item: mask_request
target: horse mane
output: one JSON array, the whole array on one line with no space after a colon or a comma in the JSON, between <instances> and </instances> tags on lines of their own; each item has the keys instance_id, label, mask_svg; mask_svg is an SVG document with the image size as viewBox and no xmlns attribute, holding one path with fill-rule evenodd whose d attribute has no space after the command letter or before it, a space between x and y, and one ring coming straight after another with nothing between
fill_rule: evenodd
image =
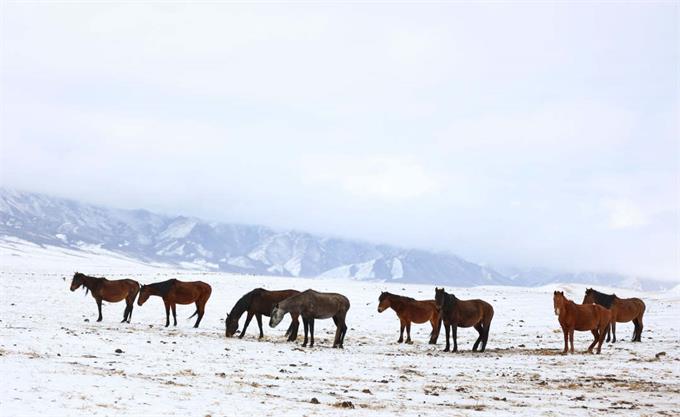
<instances>
[{"instance_id":1,"label":"horse mane","mask_svg":"<svg viewBox=\"0 0 680 417\"><path fill-rule=\"evenodd\" d=\"M453 306L453 305L457 300L457 299L454 294L452 294L444 292L444 301L442 305L442 310L447 311L449 311Z\"/></svg>"},{"instance_id":2,"label":"horse mane","mask_svg":"<svg viewBox=\"0 0 680 417\"><path fill-rule=\"evenodd\" d=\"M613 294L605 294L593 289L591 289L596 301L596 303L601 305L606 308L611 308L613 302L616 296Z\"/></svg>"},{"instance_id":3,"label":"horse mane","mask_svg":"<svg viewBox=\"0 0 680 417\"><path fill-rule=\"evenodd\" d=\"M166 281L149 284L146 286L153 288L159 296L164 297L164 295L165 297L172 287L177 281L176 279L171 279Z\"/></svg>"},{"instance_id":4,"label":"horse mane","mask_svg":"<svg viewBox=\"0 0 680 417\"><path fill-rule=\"evenodd\" d=\"M229 314L231 316L239 317L247 310L251 303L254 296L266 290L261 288L257 288L242 296L236 303Z\"/></svg>"}]
</instances>

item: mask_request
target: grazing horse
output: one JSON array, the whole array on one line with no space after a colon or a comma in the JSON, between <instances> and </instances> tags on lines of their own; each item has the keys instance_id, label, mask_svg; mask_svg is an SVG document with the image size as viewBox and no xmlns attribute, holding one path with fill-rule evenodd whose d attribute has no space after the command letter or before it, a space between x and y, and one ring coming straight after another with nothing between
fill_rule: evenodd
<instances>
[{"instance_id":1,"label":"grazing horse","mask_svg":"<svg viewBox=\"0 0 680 417\"><path fill-rule=\"evenodd\" d=\"M176 279L172 279L165 281L146 285L142 285L137 305L142 306L145 301L152 295L158 296L162 297L165 305L166 315L166 323L165 327L168 327L170 322L169 317L170 309L172 309L175 327L177 325L176 310L176 304L190 304L195 302L196 306L196 312L188 318L198 315L194 328L198 328L205 311L205 306L211 294L211 285L200 281L188 282L180 281Z\"/></svg>"},{"instance_id":2,"label":"grazing horse","mask_svg":"<svg viewBox=\"0 0 680 417\"><path fill-rule=\"evenodd\" d=\"M432 326L432 330L430 337L429 344L436 344L439 335L440 325L440 316L434 300L425 300L419 301L412 298L397 295L386 292L382 292L379 298L378 312L381 313L388 308L392 308L396 313L400 321L400 336L397 343L403 343L404 328L407 332L406 344L411 344L412 342L410 335L411 323L413 322L418 324L430 322Z\"/></svg>"},{"instance_id":3,"label":"grazing horse","mask_svg":"<svg viewBox=\"0 0 680 417\"><path fill-rule=\"evenodd\" d=\"M345 321L347 312L350 307L350 302L346 297L340 294L332 293L321 293L310 289L286 299L276 304L271 314L270 323L270 327L276 327L281 321L286 313L296 314L302 316L305 336L302 346L306 348L308 340L308 331L310 335L310 340L309 347L313 347L314 343L314 320L332 318L336 326L336 330L333 348L343 348L344 338L347 330L347 326Z\"/></svg>"},{"instance_id":4,"label":"grazing horse","mask_svg":"<svg viewBox=\"0 0 680 417\"><path fill-rule=\"evenodd\" d=\"M554 309L564 334L564 347L563 354L568 353L568 341L570 342L572 354L574 350L573 338L575 330L582 331L586 331L590 330L594 336L594 340L588 348L588 353L592 353L593 348L597 343L597 354L601 354L601 347L604 341L606 331L612 318L610 310L596 304L577 304L565 297L563 292L559 291L554 291Z\"/></svg>"},{"instance_id":5,"label":"grazing horse","mask_svg":"<svg viewBox=\"0 0 680 417\"><path fill-rule=\"evenodd\" d=\"M225 326L225 336L230 337L234 335L238 329L238 322L243 313L247 311L247 316L239 338L243 338L247 328L253 316L256 317L259 328L259 339L263 338L262 315L269 317L275 305L279 302L294 295L298 295L300 291L292 290L269 291L261 288L257 288L249 292L240 298L226 317ZM299 325L298 314L291 313L292 322L286 333L289 341L295 341L297 337Z\"/></svg>"},{"instance_id":6,"label":"grazing horse","mask_svg":"<svg viewBox=\"0 0 680 417\"><path fill-rule=\"evenodd\" d=\"M86 294L90 291L97 304L99 316L96 322L102 322L102 301L113 302L118 302L126 299L126 306L123 319L121 323L125 322L130 323L133 308L135 299L140 289L140 284L136 281L130 279L114 280L109 280L105 278L100 278L88 276L82 273L76 272L72 279L70 290L74 291L82 285L86 290Z\"/></svg>"},{"instance_id":7,"label":"grazing horse","mask_svg":"<svg viewBox=\"0 0 680 417\"><path fill-rule=\"evenodd\" d=\"M634 342L641 342L641 335L643 327L643 318L646 308L645 304L641 299L637 298L622 299L613 294L605 294L590 288L585 291L583 304L588 304L595 303L611 310L612 317L610 329L607 330L607 336L606 341L609 342L611 337L612 343L616 343L616 322L622 323L632 321L634 325L634 330L632 340Z\"/></svg>"},{"instance_id":8,"label":"grazing horse","mask_svg":"<svg viewBox=\"0 0 680 417\"><path fill-rule=\"evenodd\" d=\"M449 339L450 331L452 335L454 346L452 352L457 352L457 327L473 327L478 331L479 335L473 346L472 350L476 352L481 342L481 348L480 352L484 352L488 339L489 329L494 313L493 307L488 303L482 300L477 299L473 300L461 300L455 297L455 295L446 293L444 288L435 288L435 302L439 311L444 324L446 335L446 345L444 351L448 352L450 348Z\"/></svg>"}]
</instances>

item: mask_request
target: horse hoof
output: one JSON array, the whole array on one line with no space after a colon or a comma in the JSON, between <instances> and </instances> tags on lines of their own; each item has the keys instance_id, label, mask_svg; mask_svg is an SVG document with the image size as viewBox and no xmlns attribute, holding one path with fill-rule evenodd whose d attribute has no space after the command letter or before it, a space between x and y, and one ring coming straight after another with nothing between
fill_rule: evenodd
<instances>
[{"instance_id":1,"label":"horse hoof","mask_svg":"<svg viewBox=\"0 0 680 417\"><path fill-rule=\"evenodd\" d=\"M409 344L413 344L413 341L409 340L408 340L404 343Z\"/></svg>"}]
</instances>

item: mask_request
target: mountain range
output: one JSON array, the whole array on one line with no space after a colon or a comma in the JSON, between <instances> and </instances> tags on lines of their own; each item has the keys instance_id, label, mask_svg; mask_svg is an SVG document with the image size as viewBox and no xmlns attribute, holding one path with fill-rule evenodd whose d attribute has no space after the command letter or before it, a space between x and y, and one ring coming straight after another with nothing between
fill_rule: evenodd
<instances>
[{"instance_id":1,"label":"mountain range","mask_svg":"<svg viewBox=\"0 0 680 417\"><path fill-rule=\"evenodd\" d=\"M184 268L252 274L306 277L325 277L440 284L456 286L493 285L541 285L553 282L578 282L649 289L672 287L671 283L640 279L614 274L572 273L557 273L546 270L505 268L504 273L465 260L452 254L405 248L316 235L291 230L281 231L262 226L210 222L191 217L162 215L145 210L129 210L109 208L41 194L0 188L0 236L17 238L39 244L82 250L95 246L145 262L158 262Z\"/></svg>"}]
</instances>

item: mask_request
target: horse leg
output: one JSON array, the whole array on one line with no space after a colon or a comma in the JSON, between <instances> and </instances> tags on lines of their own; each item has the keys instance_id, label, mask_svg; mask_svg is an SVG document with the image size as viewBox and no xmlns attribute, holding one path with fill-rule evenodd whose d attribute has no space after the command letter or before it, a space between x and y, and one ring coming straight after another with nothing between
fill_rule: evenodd
<instances>
[{"instance_id":1,"label":"horse leg","mask_svg":"<svg viewBox=\"0 0 680 417\"><path fill-rule=\"evenodd\" d=\"M103 318L102 315L102 299L100 298L96 298L96 301L98 309L98 317L97 322L101 322Z\"/></svg>"},{"instance_id":2,"label":"horse leg","mask_svg":"<svg viewBox=\"0 0 680 417\"><path fill-rule=\"evenodd\" d=\"M600 337L597 329L590 330L594 337L594 341L589 345L587 352L591 354L592 354L592 350L598 341Z\"/></svg>"},{"instance_id":3,"label":"horse leg","mask_svg":"<svg viewBox=\"0 0 680 417\"><path fill-rule=\"evenodd\" d=\"M337 316L333 316L333 320L336 326L335 338L334 339L333 348L338 348L340 344L340 340L342 333L342 327L343 325L339 319L340 318L336 315Z\"/></svg>"},{"instance_id":4,"label":"horse leg","mask_svg":"<svg viewBox=\"0 0 680 417\"><path fill-rule=\"evenodd\" d=\"M305 318L303 317L304 336L304 340L302 346L302 347L306 347L308 342L308 335L309 321Z\"/></svg>"},{"instance_id":5,"label":"horse leg","mask_svg":"<svg viewBox=\"0 0 680 417\"><path fill-rule=\"evenodd\" d=\"M314 318L311 318L309 321L310 335L310 341L309 346L310 348L313 347L314 343Z\"/></svg>"},{"instance_id":6,"label":"horse leg","mask_svg":"<svg viewBox=\"0 0 680 417\"><path fill-rule=\"evenodd\" d=\"M297 338L298 333L299 323L298 315L295 315L291 314L291 318L292 320L291 325L289 328L288 341L295 341Z\"/></svg>"},{"instance_id":7,"label":"horse leg","mask_svg":"<svg viewBox=\"0 0 680 417\"><path fill-rule=\"evenodd\" d=\"M570 350L573 355L574 352L574 344L573 340L574 336L574 330L576 330L572 328L569 332L570 346Z\"/></svg>"},{"instance_id":8,"label":"horse leg","mask_svg":"<svg viewBox=\"0 0 680 417\"><path fill-rule=\"evenodd\" d=\"M198 328L199 326L205 311L205 304L207 303L207 299L204 301L200 300L196 302L197 314L197 319L194 328Z\"/></svg>"},{"instance_id":9,"label":"horse leg","mask_svg":"<svg viewBox=\"0 0 680 417\"><path fill-rule=\"evenodd\" d=\"M450 349L450 344L449 340L450 334L450 326L448 323L444 323L445 333L446 338L446 342L444 352L448 352Z\"/></svg>"},{"instance_id":10,"label":"horse leg","mask_svg":"<svg viewBox=\"0 0 680 417\"><path fill-rule=\"evenodd\" d=\"M170 303L166 301L164 301L166 313L166 323L165 327L168 327L170 323Z\"/></svg>"},{"instance_id":11,"label":"horse leg","mask_svg":"<svg viewBox=\"0 0 680 417\"><path fill-rule=\"evenodd\" d=\"M608 324L606 330L606 341L608 344L611 340L611 324Z\"/></svg>"},{"instance_id":12,"label":"horse leg","mask_svg":"<svg viewBox=\"0 0 680 417\"><path fill-rule=\"evenodd\" d=\"M433 319L431 319L430 322L432 327L432 331L430 334L430 338L428 342L428 344L436 344L436 330L437 332L436 325L436 321Z\"/></svg>"},{"instance_id":13,"label":"horse leg","mask_svg":"<svg viewBox=\"0 0 680 417\"><path fill-rule=\"evenodd\" d=\"M126 306L124 310L124 315L123 320L119 323L125 323L127 320L127 318L130 307L129 302L128 304L126 300Z\"/></svg>"},{"instance_id":14,"label":"horse leg","mask_svg":"<svg viewBox=\"0 0 680 417\"><path fill-rule=\"evenodd\" d=\"M256 313L256 318L259 329L259 339L261 339L264 337L262 325L262 315L258 313L257 315Z\"/></svg>"},{"instance_id":15,"label":"horse leg","mask_svg":"<svg viewBox=\"0 0 680 417\"><path fill-rule=\"evenodd\" d=\"M476 352L479 345L482 341L483 337L483 331L484 333L483 327L481 322L477 323L474 327L478 332L478 337L473 346L472 351Z\"/></svg>"},{"instance_id":16,"label":"horse leg","mask_svg":"<svg viewBox=\"0 0 680 417\"><path fill-rule=\"evenodd\" d=\"M127 301L128 303L129 309L127 317L127 323L130 323L131 319L132 312L134 307L134 303L136 295L136 292L135 294L129 297Z\"/></svg>"},{"instance_id":17,"label":"horse leg","mask_svg":"<svg viewBox=\"0 0 680 417\"><path fill-rule=\"evenodd\" d=\"M406 344L411 344L413 343L411 339L410 332L411 326L411 322L409 321L407 321L406 326L407 335Z\"/></svg>"},{"instance_id":18,"label":"horse leg","mask_svg":"<svg viewBox=\"0 0 680 417\"><path fill-rule=\"evenodd\" d=\"M611 324L612 342L613 343L617 342L616 341L616 320L612 319Z\"/></svg>"},{"instance_id":19,"label":"horse leg","mask_svg":"<svg viewBox=\"0 0 680 417\"><path fill-rule=\"evenodd\" d=\"M562 353L563 354L567 354L568 352L568 330L567 328L563 326L562 328L564 337L564 349Z\"/></svg>"},{"instance_id":20,"label":"horse leg","mask_svg":"<svg viewBox=\"0 0 680 417\"><path fill-rule=\"evenodd\" d=\"M457 324L453 324L452 327L452 337L454 346L452 352L456 352L458 351L457 342Z\"/></svg>"},{"instance_id":21,"label":"horse leg","mask_svg":"<svg viewBox=\"0 0 680 417\"><path fill-rule=\"evenodd\" d=\"M607 327L608 329L608 324L603 325L605 326L600 326L599 331L599 338L596 353L599 354L601 353L601 348L605 338L605 334Z\"/></svg>"},{"instance_id":22,"label":"horse leg","mask_svg":"<svg viewBox=\"0 0 680 417\"><path fill-rule=\"evenodd\" d=\"M249 311L246 318L243 329L241 332L241 335L240 333L239 338L243 338L245 334L247 328L254 314Z\"/></svg>"},{"instance_id":23,"label":"horse leg","mask_svg":"<svg viewBox=\"0 0 680 417\"><path fill-rule=\"evenodd\" d=\"M637 318L635 323L636 327L636 337L633 341L640 342L641 342L641 336L643 328L643 319L642 315Z\"/></svg>"},{"instance_id":24,"label":"horse leg","mask_svg":"<svg viewBox=\"0 0 680 417\"><path fill-rule=\"evenodd\" d=\"M404 339L403 340L403 335L405 327L405 321L400 319L400 336L398 340L398 343L402 343Z\"/></svg>"},{"instance_id":25,"label":"horse leg","mask_svg":"<svg viewBox=\"0 0 680 417\"><path fill-rule=\"evenodd\" d=\"M172 303L171 305L172 315L173 313L174 326L178 325L177 324L176 311L176 303Z\"/></svg>"},{"instance_id":26,"label":"horse leg","mask_svg":"<svg viewBox=\"0 0 680 417\"><path fill-rule=\"evenodd\" d=\"M489 320L483 327L484 334L483 335L482 344L480 352L484 352L487 344L489 333L491 320Z\"/></svg>"}]
</instances>

